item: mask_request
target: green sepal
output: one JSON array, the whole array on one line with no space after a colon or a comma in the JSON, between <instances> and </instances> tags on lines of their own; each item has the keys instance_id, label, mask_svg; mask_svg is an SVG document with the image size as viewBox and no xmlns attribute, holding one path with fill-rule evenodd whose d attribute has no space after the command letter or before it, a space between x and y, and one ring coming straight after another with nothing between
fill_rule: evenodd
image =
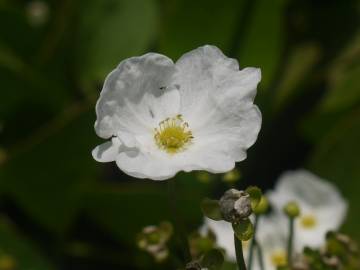
<instances>
[{"instance_id":1,"label":"green sepal","mask_svg":"<svg viewBox=\"0 0 360 270\"><path fill-rule=\"evenodd\" d=\"M204 215L209 218L216 221L223 220L218 200L213 200L206 198L202 201L201 206L201 208Z\"/></svg>"},{"instance_id":2,"label":"green sepal","mask_svg":"<svg viewBox=\"0 0 360 270\"><path fill-rule=\"evenodd\" d=\"M254 228L252 222L249 220L251 219L245 219L238 223L233 223L232 226L235 234L239 240L243 241L247 241L252 238L252 237L254 233Z\"/></svg>"},{"instance_id":3,"label":"green sepal","mask_svg":"<svg viewBox=\"0 0 360 270\"><path fill-rule=\"evenodd\" d=\"M260 202L262 196L262 192L259 187L254 186L250 186L244 191L249 194L250 197L252 210L256 209L257 206Z\"/></svg>"}]
</instances>

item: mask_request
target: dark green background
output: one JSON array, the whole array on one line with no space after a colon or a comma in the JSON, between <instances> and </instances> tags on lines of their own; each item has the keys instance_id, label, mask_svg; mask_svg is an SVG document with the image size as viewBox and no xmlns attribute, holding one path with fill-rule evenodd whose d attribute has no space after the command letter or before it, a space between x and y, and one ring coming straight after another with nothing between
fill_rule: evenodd
<instances>
[{"instance_id":1,"label":"dark green background","mask_svg":"<svg viewBox=\"0 0 360 270\"><path fill-rule=\"evenodd\" d=\"M135 235L144 226L170 218L165 182L144 181L130 178L119 171L114 164L97 164L90 155L92 148L101 142L93 130L95 118L94 106L104 78L122 59L152 51L163 53L175 60L184 53L204 44L215 44L227 55L238 59L241 66L261 67L263 77L256 101L263 114L263 125L258 141L248 152L248 159L238 165L243 176L238 188L254 183L265 189L271 187L280 173L286 170L304 167L337 184L350 203L350 213L343 229L360 241L360 60L359 1L271 0L235 0L225 1L203 0L62 0L44 1L48 6L48 15L43 24L32 25L28 1L12 0L0 0L0 253L10 254L15 260L19 270L88 269L176 269L170 265L154 265L150 257L135 248ZM228 187L218 177L208 184L201 183L191 174L180 174L177 178L178 205L188 231L195 230L202 220L199 203L204 196L216 197Z\"/></svg>"}]
</instances>

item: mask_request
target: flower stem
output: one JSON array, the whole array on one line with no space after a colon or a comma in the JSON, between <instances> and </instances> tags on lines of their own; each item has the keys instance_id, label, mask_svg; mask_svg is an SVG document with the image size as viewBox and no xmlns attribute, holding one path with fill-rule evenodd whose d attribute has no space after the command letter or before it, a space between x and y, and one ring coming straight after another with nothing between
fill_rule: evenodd
<instances>
[{"instance_id":1,"label":"flower stem","mask_svg":"<svg viewBox=\"0 0 360 270\"><path fill-rule=\"evenodd\" d=\"M175 178L167 181L169 205L170 205L170 209L174 225L175 231L175 233L177 233L179 242L183 252L183 259L185 263L191 261L191 257L189 245L185 232L183 223L180 218L178 211L176 199L175 184Z\"/></svg>"},{"instance_id":2,"label":"flower stem","mask_svg":"<svg viewBox=\"0 0 360 270\"><path fill-rule=\"evenodd\" d=\"M254 250L256 246L257 248L256 234L258 223L259 216L257 215L255 216L254 227L254 233L253 238L250 245L248 260L248 269L250 270L252 269L252 265Z\"/></svg>"},{"instance_id":3,"label":"flower stem","mask_svg":"<svg viewBox=\"0 0 360 270\"><path fill-rule=\"evenodd\" d=\"M288 265L291 269L292 263L292 254L293 248L294 230L294 219L293 217L289 217L289 235L288 240L287 253L287 257Z\"/></svg>"},{"instance_id":4,"label":"flower stem","mask_svg":"<svg viewBox=\"0 0 360 270\"><path fill-rule=\"evenodd\" d=\"M247 269L246 266L243 253L242 242L238 239L236 235L234 233L234 241L235 245L236 257L238 268L238 270L245 270Z\"/></svg>"},{"instance_id":5,"label":"flower stem","mask_svg":"<svg viewBox=\"0 0 360 270\"><path fill-rule=\"evenodd\" d=\"M260 270L264 270L265 269L264 266L263 255L262 248L257 242L256 250L257 248L258 256L258 260L260 268Z\"/></svg>"}]
</instances>

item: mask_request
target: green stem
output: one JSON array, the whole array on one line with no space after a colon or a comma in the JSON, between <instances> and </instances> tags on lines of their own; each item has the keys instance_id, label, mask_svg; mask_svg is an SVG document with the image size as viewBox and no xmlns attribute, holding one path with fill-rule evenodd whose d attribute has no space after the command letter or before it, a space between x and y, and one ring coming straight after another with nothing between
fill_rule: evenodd
<instances>
[{"instance_id":1,"label":"green stem","mask_svg":"<svg viewBox=\"0 0 360 270\"><path fill-rule=\"evenodd\" d=\"M259 265L261 270L262 270L266 269L264 267L263 255L262 248L257 242L257 246L256 246L258 254L258 259Z\"/></svg>"},{"instance_id":2,"label":"green stem","mask_svg":"<svg viewBox=\"0 0 360 270\"><path fill-rule=\"evenodd\" d=\"M258 221L259 217L258 215L255 216L254 227L254 233L253 238L250 245L248 260L248 269L250 270L252 269L252 265L253 259L254 250L257 245L256 237L256 233L258 225Z\"/></svg>"},{"instance_id":3,"label":"green stem","mask_svg":"<svg viewBox=\"0 0 360 270\"><path fill-rule=\"evenodd\" d=\"M234 241L235 245L236 257L238 268L238 270L245 270L247 269L246 266L243 253L242 242L238 239L236 235L234 233Z\"/></svg>"},{"instance_id":4,"label":"green stem","mask_svg":"<svg viewBox=\"0 0 360 270\"><path fill-rule=\"evenodd\" d=\"M171 179L167 181L168 183L168 196L170 208L171 213L175 230L175 233L179 234L178 235L178 240L182 248L183 254L183 259L185 263L191 261L191 257L189 244L185 232L183 223L180 218L178 211L176 200L175 183L175 179Z\"/></svg>"},{"instance_id":5,"label":"green stem","mask_svg":"<svg viewBox=\"0 0 360 270\"><path fill-rule=\"evenodd\" d=\"M292 263L292 252L293 248L294 230L294 218L290 217L289 218L289 234L288 241L287 252L287 256L288 266L291 267Z\"/></svg>"}]
</instances>

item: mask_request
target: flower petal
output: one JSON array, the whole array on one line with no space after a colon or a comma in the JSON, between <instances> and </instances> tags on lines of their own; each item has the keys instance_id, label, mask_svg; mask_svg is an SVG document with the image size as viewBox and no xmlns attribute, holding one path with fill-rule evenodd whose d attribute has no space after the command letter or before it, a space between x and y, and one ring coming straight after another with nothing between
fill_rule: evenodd
<instances>
[{"instance_id":1,"label":"flower petal","mask_svg":"<svg viewBox=\"0 0 360 270\"><path fill-rule=\"evenodd\" d=\"M188 53L181 57L176 64L178 71L176 74L175 79L180 86L181 104L181 112L193 131L194 137L200 140L209 140L209 143L221 143L224 151L229 153L235 161L240 161L246 158L246 150L255 142L261 126L261 114L257 107L253 104L253 100L256 94L256 88L261 78L261 74L260 69L254 68L246 68L240 71L236 59L227 58L218 48L211 46L204 46Z\"/></svg>"},{"instance_id":2,"label":"flower petal","mask_svg":"<svg viewBox=\"0 0 360 270\"><path fill-rule=\"evenodd\" d=\"M107 138L113 136L117 136L119 132L124 131L133 134L141 134L146 130L153 128L165 114L172 112L176 114L179 107L179 94L176 88L171 86L171 79L175 70L172 60L162 55L153 53L149 53L143 56L130 58L121 62L117 68L109 74L105 81L101 94L96 106L97 120L95 124L95 130L100 137Z\"/></svg>"},{"instance_id":3,"label":"flower petal","mask_svg":"<svg viewBox=\"0 0 360 270\"><path fill-rule=\"evenodd\" d=\"M116 160L116 158L119 153L121 149L121 142L116 138L112 138L112 140L104 143L98 146L92 151L92 155L95 160L99 162L111 162Z\"/></svg>"},{"instance_id":4,"label":"flower petal","mask_svg":"<svg viewBox=\"0 0 360 270\"><path fill-rule=\"evenodd\" d=\"M162 150L161 151L154 142L153 138L148 136L137 137L138 143L137 148L127 148L117 156L116 162L119 168L129 175L139 178L148 178L154 180L164 180L172 177L180 171L188 172L194 170L204 170L215 173L221 173L226 172L234 168L235 164L234 159L226 153L219 143L215 145L200 144L196 144L181 152L173 154L169 154Z\"/></svg>"},{"instance_id":5,"label":"flower petal","mask_svg":"<svg viewBox=\"0 0 360 270\"><path fill-rule=\"evenodd\" d=\"M168 160L164 159L159 156L156 156L142 152L135 148L130 150L120 153L116 159L116 163L120 169L129 175L138 178L148 178L154 180L163 180L168 179L174 176L177 172L177 171Z\"/></svg>"}]
</instances>

